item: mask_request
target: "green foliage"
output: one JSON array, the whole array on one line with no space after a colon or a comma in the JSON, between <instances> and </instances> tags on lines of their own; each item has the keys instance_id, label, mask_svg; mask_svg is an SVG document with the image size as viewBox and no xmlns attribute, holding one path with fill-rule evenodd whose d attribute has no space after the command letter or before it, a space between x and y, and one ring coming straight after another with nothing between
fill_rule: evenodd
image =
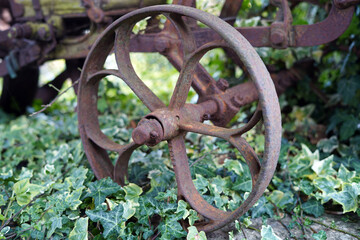
<instances>
[{"instance_id":1,"label":"green foliage","mask_svg":"<svg viewBox=\"0 0 360 240\"><path fill-rule=\"evenodd\" d=\"M186 240L205 240L207 239L205 233L206 232L200 231L202 232L198 232L197 228L193 226L190 226L188 229L188 234Z\"/></svg>"},{"instance_id":2,"label":"green foliage","mask_svg":"<svg viewBox=\"0 0 360 240\"><path fill-rule=\"evenodd\" d=\"M69 240L87 240L88 238L88 217L84 217L86 218L80 218L76 220L75 225L73 229L70 233L69 236Z\"/></svg>"},{"instance_id":3,"label":"green foliage","mask_svg":"<svg viewBox=\"0 0 360 240\"><path fill-rule=\"evenodd\" d=\"M78 133L74 96L70 94L53 105L50 112L30 118L23 116L16 119L1 112L0 137L0 238L39 239L121 239L182 239L206 239L206 235L194 227L195 221L201 221L202 217L183 200L177 201L177 192L174 173L167 147L163 144L153 148L143 147L135 151L130 161L128 185L120 187L109 178L96 180L87 162ZM312 57L319 71L315 77L307 76L293 89L288 89L280 99L283 115L284 134L277 171L267 191L251 209L235 223L236 229L251 228L251 219L272 217L278 219L285 214L292 214L291 227L301 224L306 228L312 223L303 214L319 217L327 210L342 208L343 213L352 212L360 215L360 136L359 132L360 107L359 60L352 50L359 47L359 16L355 16L350 28L335 44L349 47L348 51L341 51L334 45L329 52L324 46L316 47L279 50L264 48L258 50L264 61L276 70L292 67L296 61L304 57ZM190 168L194 185L208 203L222 210L234 210L244 202L252 188L252 179L244 158L226 142L220 139L187 133L186 139ZM126 143L131 139L132 125L149 112L122 82L109 77L100 83L98 105L100 127L104 133L116 142ZM132 54L131 58L136 71L163 101L168 103L178 74L159 54ZM215 79L227 78L231 84L248 80L241 69L231 63L222 49L215 49L204 56L201 62ZM260 0L254 1L245 0L235 25L240 26L268 26L274 17L268 2ZM293 10L295 24L307 24L315 22L324 16L325 12L319 8L311 8L307 3L300 3ZM260 157L264 153L264 140L263 130L260 126L243 135ZM255 105L244 107L231 124L239 126L246 122ZM261 229L261 239L280 239L269 225L264 224ZM200 1L200 6L210 12L219 12L219 2ZM311 91L310 80L322 91L328 100L324 102ZM320 231L311 235L315 239L326 239L326 232ZM196 102L195 92L190 92L188 102ZM138 25L136 30L141 34L144 21ZM189 225L187 233L181 225L181 221ZM111 152L110 157L114 161L117 156ZM319 135L318 129L324 129Z\"/></svg>"},{"instance_id":4,"label":"green foliage","mask_svg":"<svg viewBox=\"0 0 360 240\"><path fill-rule=\"evenodd\" d=\"M266 226L263 225L261 231L261 240L281 240L281 238L276 235L273 230L271 226L270 225Z\"/></svg>"},{"instance_id":5,"label":"green foliage","mask_svg":"<svg viewBox=\"0 0 360 240\"><path fill-rule=\"evenodd\" d=\"M320 202L313 198L303 204L302 207L305 213L312 215L316 217L320 217L324 212L324 208L321 204Z\"/></svg>"},{"instance_id":6,"label":"green foliage","mask_svg":"<svg viewBox=\"0 0 360 240\"><path fill-rule=\"evenodd\" d=\"M119 185L115 183L109 178L105 178L95 182L91 182L88 187L89 187L89 192L84 196L87 197L91 197L94 199L95 207L99 206L101 204L105 201L106 197L112 194L117 192L121 189Z\"/></svg>"},{"instance_id":7,"label":"green foliage","mask_svg":"<svg viewBox=\"0 0 360 240\"><path fill-rule=\"evenodd\" d=\"M115 234L113 235L118 235L121 233L122 227L125 227L125 218L123 218L124 208L122 204L118 204L113 210L106 212L108 211L98 210L87 210L86 213L89 218L94 222L100 221L104 229L104 237L106 238L110 235Z\"/></svg>"},{"instance_id":8,"label":"green foliage","mask_svg":"<svg viewBox=\"0 0 360 240\"><path fill-rule=\"evenodd\" d=\"M322 230L317 233L315 233L311 236L316 240L326 240L327 238L326 232Z\"/></svg>"}]
</instances>

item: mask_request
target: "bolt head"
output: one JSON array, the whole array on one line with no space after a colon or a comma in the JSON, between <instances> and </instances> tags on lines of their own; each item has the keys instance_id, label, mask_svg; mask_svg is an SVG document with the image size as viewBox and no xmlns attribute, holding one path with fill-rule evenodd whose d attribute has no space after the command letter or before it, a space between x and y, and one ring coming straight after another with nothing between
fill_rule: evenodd
<instances>
[{"instance_id":1,"label":"bolt head","mask_svg":"<svg viewBox=\"0 0 360 240\"><path fill-rule=\"evenodd\" d=\"M227 80L221 78L216 82L216 86L222 91L225 91L229 86L229 84Z\"/></svg>"},{"instance_id":2,"label":"bolt head","mask_svg":"<svg viewBox=\"0 0 360 240\"><path fill-rule=\"evenodd\" d=\"M159 135L156 131L151 131L150 134L150 138L152 139L156 139L160 136Z\"/></svg>"},{"instance_id":3,"label":"bolt head","mask_svg":"<svg viewBox=\"0 0 360 240\"><path fill-rule=\"evenodd\" d=\"M235 96L232 98L232 102L235 107L240 107L242 105L243 101L243 97L241 96Z\"/></svg>"},{"instance_id":4,"label":"bolt head","mask_svg":"<svg viewBox=\"0 0 360 240\"><path fill-rule=\"evenodd\" d=\"M271 33L271 42L276 45L278 45L282 44L285 40L285 35L283 31L273 31L275 32Z\"/></svg>"}]
</instances>

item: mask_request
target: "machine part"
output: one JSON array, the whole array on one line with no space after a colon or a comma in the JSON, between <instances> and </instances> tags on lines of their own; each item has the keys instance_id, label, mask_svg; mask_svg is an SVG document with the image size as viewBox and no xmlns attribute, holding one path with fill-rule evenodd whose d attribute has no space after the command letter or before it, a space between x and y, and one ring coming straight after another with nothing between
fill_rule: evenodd
<instances>
[{"instance_id":1,"label":"machine part","mask_svg":"<svg viewBox=\"0 0 360 240\"><path fill-rule=\"evenodd\" d=\"M93 0L83 0L84 5L86 9L87 15L93 22L98 23L102 22L104 20L105 16L103 10L96 6Z\"/></svg>"},{"instance_id":2,"label":"machine part","mask_svg":"<svg viewBox=\"0 0 360 240\"><path fill-rule=\"evenodd\" d=\"M251 44L254 47L272 47L277 48L314 46L328 43L336 39L347 29L351 22L356 5L360 3L360 0L335 0L326 19L320 22L309 25L291 25L291 14L286 0L281 0L281 6L278 14L279 18L272 26L262 27L248 27L236 28ZM131 52L157 52L156 45L158 34L145 34L135 36L131 42ZM194 29L193 33L198 47L213 41L221 40L217 34L206 28Z\"/></svg>"},{"instance_id":3,"label":"machine part","mask_svg":"<svg viewBox=\"0 0 360 240\"><path fill-rule=\"evenodd\" d=\"M78 98L78 117L80 133L86 155L97 178L111 177L120 184L124 184L124 179L127 175L128 162L133 151L144 143L151 146L161 141L168 141L170 154L176 177L179 198L185 199L194 209L207 220L196 223L197 229L209 232L222 227L245 213L261 196L270 182L276 167L280 149L281 135L281 118L279 104L273 82L264 64L256 52L245 38L231 26L217 17L194 8L175 5L160 5L136 10L122 17L113 23L102 33L93 46L85 62L80 79ZM249 196L238 209L232 212L228 212L217 209L205 201L196 189L192 181L185 146L184 138L187 132L193 132L218 137L226 140L236 148L245 158L250 170L253 186ZM238 129L229 129L201 123L205 119L220 119L222 112L218 109L228 104L217 98L232 98L237 95L233 88L203 97L204 101L197 104L187 104L186 99L191 86L198 86L199 78L192 77L199 67L198 61L210 49L226 46L230 48L236 53L246 66L258 94L259 102L258 108L254 115L246 125ZM131 31L135 23L149 16L154 16L160 14L165 15L177 31L180 41L176 50L181 56L181 70L171 99L168 107L148 88L136 74L131 64L129 53L131 49ZM139 98L151 112L141 120L140 124L134 129L133 141L125 145L121 145L110 140L101 130L99 124L97 107L98 89L100 81L109 74L122 79ZM251 129L262 117L265 128L265 151L261 164L254 151L241 135ZM186 18L191 18L201 22L209 27L208 31L213 31L221 37L221 41L206 44L201 46L197 46L195 39L186 23ZM103 69L104 61L114 48L118 69ZM113 151L119 154L115 167L111 162L107 151ZM202 88L194 88L197 92Z\"/></svg>"}]
</instances>

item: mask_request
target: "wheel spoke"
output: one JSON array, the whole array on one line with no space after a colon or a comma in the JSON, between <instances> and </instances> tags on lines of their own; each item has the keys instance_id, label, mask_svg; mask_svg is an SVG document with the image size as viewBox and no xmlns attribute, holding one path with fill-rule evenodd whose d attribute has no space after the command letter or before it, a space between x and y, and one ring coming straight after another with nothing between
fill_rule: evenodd
<instances>
[{"instance_id":1,"label":"wheel spoke","mask_svg":"<svg viewBox=\"0 0 360 240\"><path fill-rule=\"evenodd\" d=\"M118 28L116 32L115 43L115 54L116 62L121 73L122 77L126 83L130 88L147 107L151 111L161 108L165 107L165 104L151 91L137 75L131 63L129 52L130 32L131 34L132 25L124 24Z\"/></svg>"},{"instance_id":2,"label":"wheel spoke","mask_svg":"<svg viewBox=\"0 0 360 240\"><path fill-rule=\"evenodd\" d=\"M237 131L236 135L240 136L245 133L252 129L261 119L262 117L262 112L260 104L259 104L255 112L251 118L250 118L249 122L245 124L245 125L238 129L238 133Z\"/></svg>"},{"instance_id":3,"label":"wheel spoke","mask_svg":"<svg viewBox=\"0 0 360 240\"><path fill-rule=\"evenodd\" d=\"M169 141L169 146L170 154L174 168L179 193L191 206L193 208L202 215L207 218L214 221L221 221L228 218L230 214L229 212L225 212L214 207L205 201L199 193L195 187L192 180L189 166L188 161L183 135L182 134Z\"/></svg>"},{"instance_id":4,"label":"wheel spoke","mask_svg":"<svg viewBox=\"0 0 360 240\"><path fill-rule=\"evenodd\" d=\"M215 48L219 47L223 47L228 46L222 41L214 41L216 42L211 42L202 46L195 51L184 58L184 63L182 67L181 71L170 102L169 108L181 108L185 104L188 93L192 84L193 78L194 80L195 71L201 75L207 76L206 71L199 63L199 61L203 56L207 52Z\"/></svg>"},{"instance_id":5,"label":"wheel spoke","mask_svg":"<svg viewBox=\"0 0 360 240\"><path fill-rule=\"evenodd\" d=\"M125 176L127 179L128 175L128 170L127 172L128 167L128 163L131 156L134 150L140 146L132 142L132 143L125 145L119 153L119 155L115 165L114 172L114 181L118 183L123 186L125 183Z\"/></svg>"},{"instance_id":6,"label":"wheel spoke","mask_svg":"<svg viewBox=\"0 0 360 240\"><path fill-rule=\"evenodd\" d=\"M185 121L180 121L179 126L180 129L188 132L192 132L221 138L229 141L231 136L238 133L238 129L229 129L206 124L200 122L184 120Z\"/></svg>"},{"instance_id":7,"label":"wheel spoke","mask_svg":"<svg viewBox=\"0 0 360 240\"><path fill-rule=\"evenodd\" d=\"M245 159L250 169L251 173L253 177L253 185L256 180L260 170L260 163L256 154L252 147L247 143L245 139L241 137L238 133L240 129L228 129L220 127L209 125L194 121L182 121L179 126L182 130L211 136L218 137L228 141L234 146L238 149Z\"/></svg>"},{"instance_id":8,"label":"wheel spoke","mask_svg":"<svg viewBox=\"0 0 360 240\"><path fill-rule=\"evenodd\" d=\"M182 43L180 47L182 50L182 57L183 61L182 68L183 69L187 61L196 48L196 43L190 28L186 24L181 15L177 14L165 14L165 15L176 29L178 33ZM192 81L192 73L188 72L188 73L181 70L173 93L170 101L169 108L172 109L179 109L184 105L190 89Z\"/></svg>"},{"instance_id":9,"label":"wheel spoke","mask_svg":"<svg viewBox=\"0 0 360 240\"><path fill-rule=\"evenodd\" d=\"M84 113L81 114L86 115L87 121L84 127L87 137L95 144L102 149L119 152L123 150L123 146L114 142L110 139L102 132L100 128L98 119L97 100L97 96L99 83L101 79L109 75L112 75L117 77L122 78L122 75L116 70L102 70L89 75L89 76L84 87L87 90L83 97L83 102L85 103L83 109Z\"/></svg>"}]
</instances>

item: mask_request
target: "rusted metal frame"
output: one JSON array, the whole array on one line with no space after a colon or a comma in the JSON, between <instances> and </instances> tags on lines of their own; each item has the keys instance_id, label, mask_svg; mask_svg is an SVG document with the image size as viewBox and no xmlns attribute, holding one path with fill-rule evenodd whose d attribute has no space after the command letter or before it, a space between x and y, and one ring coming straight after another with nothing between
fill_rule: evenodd
<instances>
[{"instance_id":1,"label":"rusted metal frame","mask_svg":"<svg viewBox=\"0 0 360 240\"><path fill-rule=\"evenodd\" d=\"M339 8L333 5L326 19L317 23L309 25L301 25L291 26L289 34L293 37L291 41L286 35L287 47L299 47L312 46L324 44L332 41L339 37L348 27L351 21L354 12L355 6L352 5L345 9ZM254 47L271 47L274 45L271 41L271 26L267 27L248 27L236 28L251 44ZM131 43L131 51L146 52L155 52L157 51L155 46L157 39L156 33L151 35L140 35L134 36L133 40ZM198 47L215 40L220 40L220 37L215 33L208 29L195 29L193 32ZM328 29L332 29L332 31L328 31Z\"/></svg>"},{"instance_id":2,"label":"rusted metal frame","mask_svg":"<svg viewBox=\"0 0 360 240\"><path fill-rule=\"evenodd\" d=\"M263 108L265 125L266 136L265 157L260 171L258 177L254 177L255 185L251 195L239 209L232 213L223 212L222 215L232 216L227 217L219 222L213 221L201 227L205 230L209 231L220 227L235 218L240 214L245 212L261 195L271 177L271 173L276 165L279 137L280 115L277 104L276 95L271 92L272 84L268 74L263 71L264 67L256 53L242 36L235 30L228 25L224 25L222 21L212 15L206 14L196 9L177 6L158 6L142 9L131 13L115 22L102 34L102 38L96 42L84 66L80 83L79 98L79 126L86 153L93 168L101 164L105 165L101 170L96 172L97 177L102 177L106 174L113 177L112 169L109 163L109 159L104 149L95 144L90 140L86 129L93 124L98 124L97 120L96 107L96 100L97 86L91 86L87 81L89 72L93 74L99 71L105 60L106 55L112 50L111 42L114 38L112 31L120 25L121 23L130 28L131 24L147 16L163 12L172 13L183 15L198 19L218 32L243 59L249 69L251 74L253 74L262 104L267 104ZM182 106L184 93L173 95L180 97L178 105L174 99L174 109L155 110L151 115L162 122L164 129L170 130L169 134L164 132L164 139L178 138L175 135L182 136L177 127L176 121L188 116L194 117L195 114L186 114L193 111L191 107L187 105ZM193 112L198 113L196 121L202 121L202 112L198 109L202 107L213 109L209 111L215 111L218 105L211 101L207 101L198 105L194 105ZM218 219L220 210L215 210L211 213L205 213L201 210L198 210L210 219ZM196 204L197 200L193 198L186 193L180 191L179 194L192 201L195 209L199 209ZM179 81L179 89L185 92L188 88L188 81ZM130 65L124 65L118 64L123 76L123 67L132 69ZM188 164L186 159L180 159L172 154L172 159L176 161L184 161ZM231 143L235 146L240 139L231 138ZM239 151L252 152L244 147ZM88 114L96 115L90 119L86 118ZM128 44L129 39L119 39L120 40ZM179 165L174 162L175 169L179 169ZM130 155L128 150L124 150L125 155ZM242 52L243 47L247 48L247 52ZM129 51L127 44L125 46L126 51ZM171 151L175 150L171 144ZM192 183L191 178L186 180ZM184 63L185 67L191 65ZM178 182L180 189L182 183ZM97 157L103 158L98 161ZM235 43L234 39L240 41ZM274 122L275 126L270 127ZM258 66L255 72L255 66ZM169 122L168 119L174 119Z\"/></svg>"},{"instance_id":3,"label":"rusted metal frame","mask_svg":"<svg viewBox=\"0 0 360 240\"><path fill-rule=\"evenodd\" d=\"M11 51L8 54L0 64L0 76L4 76L8 74L10 74L14 77L16 77L16 73L17 69L20 69L39 59L41 55L41 49L39 45L35 44L35 42L27 40L22 40L22 45L24 45L19 48ZM9 58L9 61L5 60Z\"/></svg>"},{"instance_id":4,"label":"rusted metal frame","mask_svg":"<svg viewBox=\"0 0 360 240\"><path fill-rule=\"evenodd\" d=\"M205 99L212 99L218 103L219 108L218 113L211 116L210 119L216 126L224 126L235 116L238 111L240 107L244 106L258 100L258 93L255 86L253 82L250 81L240 84L228 89L220 94L209 96ZM288 87L299 81L308 73L309 69L314 70L313 61L306 60L295 63L293 67L287 70L284 70L271 74L271 77L275 86L278 95L282 94ZM242 134L247 131L245 130L239 130L239 134ZM257 111L261 111L259 104ZM254 117L258 114L254 114L253 118ZM254 120L250 120L249 123Z\"/></svg>"},{"instance_id":5,"label":"rusted metal frame","mask_svg":"<svg viewBox=\"0 0 360 240\"><path fill-rule=\"evenodd\" d=\"M148 107L150 111L154 111L155 109L165 107L165 104L147 87L137 75L131 63L130 56L129 45L130 39L130 35L133 27L136 22L132 23L129 21L124 23L116 30L115 43L114 49L116 62L118 67L121 72L121 77L134 92L144 104Z\"/></svg>"},{"instance_id":6,"label":"rusted metal frame","mask_svg":"<svg viewBox=\"0 0 360 240\"><path fill-rule=\"evenodd\" d=\"M44 20L44 16L42 11L41 6L40 0L32 0L33 7L35 12L36 16L35 16L38 21Z\"/></svg>"},{"instance_id":7,"label":"rusted metal frame","mask_svg":"<svg viewBox=\"0 0 360 240\"><path fill-rule=\"evenodd\" d=\"M16 19L22 16L24 12L24 8L21 4L17 3L13 0L12 0L7 1L9 2L11 13L13 19ZM3 0L2 2L4 2Z\"/></svg>"},{"instance_id":8,"label":"rusted metal frame","mask_svg":"<svg viewBox=\"0 0 360 240\"><path fill-rule=\"evenodd\" d=\"M228 216L224 216L224 212L222 215L219 210L215 210L203 200L199 194L197 193L195 188L192 188L192 184L191 177L189 177L189 171L187 166L186 168L187 160L186 154L183 150L183 141L179 135L176 139L170 140L169 147L171 152L171 156L173 160L175 168L177 180L179 188L179 192L189 203L190 201L191 206L202 214L211 219L210 223L209 223L204 226L199 226L200 229L204 229L206 231L210 231L216 229L220 225L224 225L230 220L237 216L238 213L242 213L245 209L241 207L230 215ZM231 36L231 30L224 27L226 26L213 26L207 21L205 21L209 19L201 19L208 25L212 28L220 28L228 33L231 37L236 38L235 36ZM253 193L255 197L258 193L257 190L262 188L256 186ZM229 35L222 34L222 37L229 41ZM252 197L246 200L250 202L254 200ZM246 65L250 68L250 72L252 71L250 65ZM248 206L246 201L245 208ZM246 41L242 43L246 45ZM246 61L250 59L242 59ZM185 68L188 65L184 64ZM243 57L241 53L237 52ZM217 30L221 32L221 30L217 29ZM266 120L266 114L265 117Z\"/></svg>"},{"instance_id":9,"label":"rusted metal frame","mask_svg":"<svg viewBox=\"0 0 360 240\"><path fill-rule=\"evenodd\" d=\"M220 14L220 18L225 21L232 25L235 23L237 14L241 8L243 1L244 0L235 0L237 1L231 0L226 0L223 6Z\"/></svg>"},{"instance_id":10,"label":"rusted metal frame","mask_svg":"<svg viewBox=\"0 0 360 240\"><path fill-rule=\"evenodd\" d=\"M190 29L180 15L165 14L176 29L181 39L182 57L186 62L190 58L193 51L195 51L196 45L195 40L193 37ZM190 87L192 83L192 71L190 70L189 72L185 72L181 71L175 87L174 91L170 100L169 109L178 109L182 107L185 103Z\"/></svg>"},{"instance_id":11,"label":"rusted metal frame","mask_svg":"<svg viewBox=\"0 0 360 240\"><path fill-rule=\"evenodd\" d=\"M168 20L165 24L165 28L156 36L157 42L155 43L155 47L158 52L164 55L175 68L180 72L184 63L183 58L184 46L188 49L190 44L192 48L190 52L194 50L195 47L193 43L196 39L192 35L188 29L186 33L179 28L179 24L175 21L168 17ZM216 86L216 82L199 63L196 67L196 73L193 77L192 86L194 90L198 93L200 100L204 96L208 94L213 94L218 92ZM185 18L184 22L193 32L194 30L193 26L196 25L196 20L191 18ZM176 4L181 4L187 6L195 6L195 0L180 0L173 3ZM187 39L183 39L186 35L191 36L191 40ZM133 41L136 41L136 39L132 39L131 46ZM182 41L187 44L181 44L181 40Z\"/></svg>"},{"instance_id":12,"label":"rusted metal frame","mask_svg":"<svg viewBox=\"0 0 360 240\"><path fill-rule=\"evenodd\" d=\"M97 23L99 23L103 21L105 17L105 14L103 10L96 6L93 0L82 0L82 1L84 4L84 6L86 9L87 16L94 22Z\"/></svg>"},{"instance_id":13,"label":"rusted metal frame","mask_svg":"<svg viewBox=\"0 0 360 240\"><path fill-rule=\"evenodd\" d=\"M279 8L278 13L277 11L276 21L272 23L270 27L271 31L270 36L270 40L273 48L287 48L290 44L290 46L293 45L293 36L291 30L292 18L291 11L289 7L288 2L287 0L272 0L272 3Z\"/></svg>"}]
</instances>

